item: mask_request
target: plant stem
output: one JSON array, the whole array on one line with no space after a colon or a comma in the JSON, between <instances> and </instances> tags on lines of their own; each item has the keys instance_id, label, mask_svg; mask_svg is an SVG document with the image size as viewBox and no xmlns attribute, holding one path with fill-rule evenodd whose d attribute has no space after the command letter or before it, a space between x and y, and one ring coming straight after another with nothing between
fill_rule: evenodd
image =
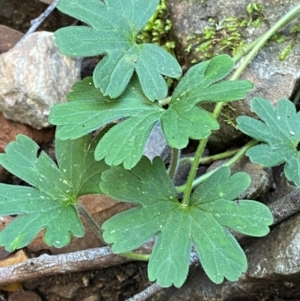
<instances>
[{"instance_id":1,"label":"plant stem","mask_svg":"<svg viewBox=\"0 0 300 301\"><path fill-rule=\"evenodd\" d=\"M178 167L180 156L180 151L178 149L174 148L172 148L172 152L171 161L168 173L171 179L174 179Z\"/></svg>"},{"instance_id":2,"label":"plant stem","mask_svg":"<svg viewBox=\"0 0 300 301\"><path fill-rule=\"evenodd\" d=\"M203 182L216 171L221 167L226 166L230 167L231 166L239 160L245 154L247 150L258 143L258 141L253 139L244 146L229 160L225 163L223 164L219 167L215 169L210 171L198 178L192 182L192 188L196 187L197 186L201 183ZM176 189L177 193L181 193L185 191L187 187L187 184L184 185L176 187Z\"/></svg>"},{"instance_id":3,"label":"plant stem","mask_svg":"<svg viewBox=\"0 0 300 301\"><path fill-rule=\"evenodd\" d=\"M300 12L300 3L284 16L277 22L261 37L248 47L252 48L241 64L234 73L231 78L232 81L238 79L241 74L250 62L256 55L260 49L264 46L268 39L282 27L295 18ZM182 205L188 206L190 195L192 190L195 177L198 165L200 161L201 156L209 138L205 138L200 141L188 178L187 183L184 190L184 196ZM213 117L217 120L224 104L224 102L219 102L216 106L213 112ZM208 177L212 173L208 173L204 176ZM177 190L179 193L180 189L178 186Z\"/></svg>"},{"instance_id":4,"label":"plant stem","mask_svg":"<svg viewBox=\"0 0 300 301\"><path fill-rule=\"evenodd\" d=\"M101 228L97 223L91 216L82 204L78 203L76 207L78 211L82 216L85 220L89 226L98 238L104 243L105 243L104 239L103 238L103 232Z\"/></svg>"},{"instance_id":5,"label":"plant stem","mask_svg":"<svg viewBox=\"0 0 300 301\"><path fill-rule=\"evenodd\" d=\"M162 106L167 105L170 103L172 97L170 96L171 97L167 97L163 99L158 102L160 107L164 107Z\"/></svg>"},{"instance_id":6,"label":"plant stem","mask_svg":"<svg viewBox=\"0 0 300 301\"><path fill-rule=\"evenodd\" d=\"M188 177L186 185L184 190L184 194L182 204L184 206L188 206L190 198L190 196L193 186L193 182L195 178L200 159L204 150L208 139L206 138L205 138L200 141L199 145L195 154L194 160L191 167Z\"/></svg>"},{"instance_id":7,"label":"plant stem","mask_svg":"<svg viewBox=\"0 0 300 301\"><path fill-rule=\"evenodd\" d=\"M251 51L261 38L261 36L249 44L244 47L238 54L233 57L232 56L232 60L236 63L237 62L243 57Z\"/></svg>"},{"instance_id":8,"label":"plant stem","mask_svg":"<svg viewBox=\"0 0 300 301\"><path fill-rule=\"evenodd\" d=\"M215 155L204 157L200 159L199 164L207 164L216 161L220 160L225 159L232 156L238 152L237 148L236 150L232 150L221 153ZM188 163L192 164L194 160L194 157L185 157L187 158L182 158L179 163L179 164L183 164Z\"/></svg>"},{"instance_id":9,"label":"plant stem","mask_svg":"<svg viewBox=\"0 0 300 301\"><path fill-rule=\"evenodd\" d=\"M290 11L274 24L265 34L255 41L254 40L255 45L249 53L245 58L245 59L236 71L231 78L231 80L234 80L238 78L250 62L256 55L258 52L264 45L272 35L276 33L279 29L287 24L295 18L296 18L299 13L300 15L300 4L299 4Z\"/></svg>"},{"instance_id":10,"label":"plant stem","mask_svg":"<svg viewBox=\"0 0 300 301\"><path fill-rule=\"evenodd\" d=\"M137 253L129 251L130 252L125 252L118 255L131 259L141 261L149 261L150 257L150 254L145 254Z\"/></svg>"}]
</instances>

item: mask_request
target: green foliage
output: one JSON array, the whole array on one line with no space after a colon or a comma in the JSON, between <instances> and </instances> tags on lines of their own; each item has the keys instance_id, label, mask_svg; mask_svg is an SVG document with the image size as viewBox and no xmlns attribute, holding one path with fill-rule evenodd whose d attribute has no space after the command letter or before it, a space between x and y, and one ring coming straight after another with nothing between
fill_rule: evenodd
<instances>
[{"instance_id":1,"label":"green foliage","mask_svg":"<svg viewBox=\"0 0 300 301\"><path fill-rule=\"evenodd\" d=\"M230 170L226 167L221 168L212 175L208 180L198 187L192 195L190 205L185 207L178 201L175 187L166 172L164 164L159 158L155 158L152 164L145 156L131 171L118 167L114 167L104 173L101 188L104 193L120 201L138 203L140 206L114 216L103 224L104 238L108 243L112 243L113 252L120 253L135 249L157 234L156 242L149 262L148 271L149 278L152 282L156 280L160 286L167 287L173 284L179 288L184 282L188 273L191 244L194 243L202 265L205 271L212 281L216 283L221 283L224 277L231 281L236 281L247 268L247 261L244 253L234 238L225 228L231 228L247 235L258 236L266 235L269 231L268 225L272 224L273 218L268 208L259 202L242 200L237 203L233 201L250 185L250 177L245 173L236 173L230 177Z\"/></svg>"},{"instance_id":2,"label":"green foliage","mask_svg":"<svg viewBox=\"0 0 300 301\"><path fill-rule=\"evenodd\" d=\"M172 23L170 19L168 19L168 13L167 9L166 0L160 0L160 4L156 8L155 12L140 33L138 34L136 39L138 43L153 43L161 46L169 52L173 53L175 46L175 42L172 40L170 40L169 33L172 27Z\"/></svg>"},{"instance_id":3,"label":"green foliage","mask_svg":"<svg viewBox=\"0 0 300 301\"><path fill-rule=\"evenodd\" d=\"M300 113L297 113L294 104L287 99L281 99L278 101L277 108L274 108L268 100L258 97L251 100L251 106L253 110L261 119L261 121L245 116L241 116L237 118L238 128L248 135L264 143L255 146L249 149L246 154L250 157L251 161L267 167L272 167L285 162L285 167L284 171L287 178L300 186L300 153L297 148L300 141Z\"/></svg>"},{"instance_id":4,"label":"green foliage","mask_svg":"<svg viewBox=\"0 0 300 301\"><path fill-rule=\"evenodd\" d=\"M292 26L289 30L289 34L283 33L284 32L277 33L271 36L270 41L274 41L277 43L281 44L285 42L285 44L283 48L280 52L279 54L279 58L281 61L286 60L286 59L292 52L298 40L298 36L300 32L300 25L298 24L297 24Z\"/></svg>"},{"instance_id":5,"label":"green foliage","mask_svg":"<svg viewBox=\"0 0 300 301\"><path fill-rule=\"evenodd\" d=\"M251 26L256 28L260 26L264 19L263 10L264 8L261 4L249 3L245 9L247 13L247 17L239 17L233 16L227 17L221 20L217 20L214 18L208 18L208 26L204 28L203 32L200 34L187 36L188 45L185 50L186 52L194 54L195 58L191 62L193 63L211 58L219 54L225 52L234 55L236 55L244 50L242 49L248 44L243 33L247 27Z\"/></svg>"},{"instance_id":6,"label":"green foliage","mask_svg":"<svg viewBox=\"0 0 300 301\"><path fill-rule=\"evenodd\" d=\"M139 43L140 31L154 12L159 1L133 0L124 1L112 0L101 1L97 0L60 0L57 8L87 24L59 29L55 34L57 44L62 53L71 56L83 56L104 55L93 75L76 83L67 97L69 102L56 105L51 112L49 120L57 126L55 144L57 164L43 151L39 154L38 145L28 137L20 135L6 147L5 154L0 154L0 164L30 186L20 186L0 184L0 216L18 215L0 234L0 244L10 251L28 245L41 230L45 230L44 240L47 244L59 248L69 244L72 235L79 237L84 236L84 229L79 218L77 208L78 197L87 194L105 194L123 202L132 202L137 206L112 217L102 225L106 242L112 244L112 249L116 254L133 250L154 237L155 243L148 267L149 279L164 287L172 285L179 287L183 284L188 274L191 248L195 247L204 270L213 282L220 283L225 279L236 281L247 268L246 256L228 228L244 234L260 237L267 234L273 221L272 213L264 204L251 200L236 200L250 184L250 177L242 172L231 175L229 167L222 167L199 178L194 179L204 149L211 132L220 128L217 120L223 104L244 98L253 87L250 82L242 80L222 81L234 70L234 61L227 55L222 55L196 65L188 70L169 97L164 76L176 78L181 75L181 68L175 58L157 45ZM251 148L247 153L252 160L270 166L286 162L285 173L300 186L300 177L292 167L299 166L297 146L300 140L299 119L293 105L285 99L279 101L278 108L274 109L265 99L254 99L252 103L253 109L263 121L247 117L238 118L239 129L266 143ZM187 146L190 139L200 140L187 182L183 187L175 187L161 159L155 157L152 163L142 155L151 130L159 121L168 145L175 149L181 149ZM202 48L211 47L224 32L228 36L221 49L238 47L240 41L239 28L245 26L247 22L236 18L228 18L218 23L211 19L214 28L205 30ZM254 4L247 7L251 22L261 13L262 6ZM207 102L218 103L213 113L204 110L201 105ZM149 22L150 26L161 33L166 29L163 24ZM176 171L178 158L170 164ZM178 190L184 193L182 203L179 195Z\"/></svg>"},{"instance_id":7,"label":"green foliage","mask_svg":"<svg viewBox=\"0 0 300 301\"><path fill-rule=\"evenodd\" d=\"M211 60L196 65L187 72L176 88L170 102L168 109L163 109L156 103L150 103L144 95L137 80L133 79L122 96L111 102L108 96L103 96L92 84L91 79L86 79L76 84L70 94L71 102L57 105L52 110L49 119L53 124L60 125L60 129L56 133L58 139L75 139L109 123L122 118L129 118L124 121L120 122L107 132L96 148L95 157L98 161L104 158L108 165L117 165L123 163L124 167L129 169L135 166L141 158L146 143L151 130L157 121L161 121L164 134L169 145L179 149L184 147L188 144L189 138L198 139L207 137L213 130L218 129L218 123L209 113L196 104L203 102L224 102L241 99L245 96L247 91L252 89L253 85L247 81L237 81L219 82L231 72L234 66L232 59L226 55L222 55Z\"/></svg>"},{"instance_id":8,"label":"green foliage","mask_svg":"<svg viewBox=\"0 0 300 301\"><path fill-rule=\"evenodd\" d=\"M162 75L176 78L181 76L181 68L175 58L162 48L153 44L137 44L135 39L139 32L144 26L153 13L158 4L158 0L149 1L145 0L138 1L132 0L126 2L110 0L104 2L100 1L90 0L83 2L80 0L75 0L71 2L68 0L60 0L58 7L61 11L88 24L88 26L72 26L60 29L55 34L56 42L62 53L71 56L78 56L82 57L100 55L105 55L104 57L96 67L93 76L95 86L100 89L103 95L108 95L112 98L117 98L123 93L132 76L134 71L137 73L143 91L150 101L162 99L167 95L168 87Z\"/></svg>"},{"instance_id":9,"label":"green foliage","mask_svg":"<svg viewBox=\"0 0 300 301\"><path fill-rule=\"evenodd\" d=\"M0 200L0 216L7 215L20 215L0 233L0 245L5 246L7 250L11 252L18 248L28 245L43 228L45 229L44 239L47 244L59 248L66 246L70 242L71 234L81 238L84 234L84 230L75 207L78 196L90 193L101 193L99 182L101 175L107 168L103 161L95 162L93 156L95 143L90 143L90 135L71 141L56 141L58 167L50 157L44 152L37 156L39 146L27 136L19 135L16 141L9 144L6 148L6 154L0 154L0 164L9 171L33 187L0 184L1 195Z\"/></svg>"}]
</instances>

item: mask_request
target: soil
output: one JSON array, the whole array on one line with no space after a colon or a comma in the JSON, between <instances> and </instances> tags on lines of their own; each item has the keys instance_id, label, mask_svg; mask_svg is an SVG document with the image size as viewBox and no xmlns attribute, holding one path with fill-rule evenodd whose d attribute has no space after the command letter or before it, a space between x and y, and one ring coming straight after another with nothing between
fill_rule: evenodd
<instances>
[{"instance_id":1,"label":"soil","mask_svg":"<svg viewBox=\"0 0 300 301\"><path fill-rule=\"evenodd\" d=\"M138 293L150 285L149 281L147 279L147 265L144 263L130 263L106 269L75 273L62 275L58 275L47 277L37 280L30 281L23 284L24 288L35 292L40 296L42 301L61 301L65 300L80 301L86 300L101 301L119 301L124 300Z\"/></svg>"}]
</instances>

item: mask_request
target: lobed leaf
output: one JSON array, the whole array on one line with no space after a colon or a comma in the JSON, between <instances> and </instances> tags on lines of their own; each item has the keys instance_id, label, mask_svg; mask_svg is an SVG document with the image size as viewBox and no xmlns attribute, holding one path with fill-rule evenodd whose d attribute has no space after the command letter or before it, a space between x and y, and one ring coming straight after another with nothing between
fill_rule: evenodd
<instances>
[{"instance_id":1,"label":"lobed leaf","mask_svg":"<svg viewBox=\"0 0 300 301\"><path fill-rule=\"evenodd\" d=\"M147 141L152 129L162 113L158 110L153 112L146 112L146 114L132 117L122 122L113 128L107 133L104 136L99 142L95 151L95 159L100 160L104 158L109 165L118 165L123 163L125 169L129 169L137 164L143 154Z\"/></svg>"},{"instance_id":2,"label":"lobed leaf","mask_svg":"<svg viewBox=\"0 0 300 301\"><path fill-rule=\"evenodd\" d=\"M273 107L269 101L263 98L258 97L252 99L251 106L254 112L260 117L261 121L245 116L241 116L237 118L237 121L239 129L248 135L264 143L254 146L248 150L246 154L250 157L250 160L263 166L270 167L283 163L285 163L285 174L288 179L300 186L300 154L297 148L300 141L300 113L297 113L294 104L287 99L281 99L278 101L277 108Z\"/></svg>"},{"instance_id":3,"label":"lobed leaf","mask_svg":"<svg viewBox=\"0 0 300 301\"><path fill-rule=\"evenodd\" d=\"M227 101L243 98L248 90L252 89L252 84L246 81L240 81L216 82L231 72L233 65L232 59L226 55L222 55L209 61L201 63L194 67L183 77L175 91L168 109L161 108L157 103L152 103L145 97L141 88L142 82L138 82L136 76L132 79L123 95L112 102L92 85L91 79L87 79L75 84L68 97L72 102L57 105L53 107L49 119L54 124L60 126L56 136L60 139L75 139L111 123L117 121L116 125L107 132L96 148L95 153L96 160L104 159L108 165L115 165L122 164L129 169L135 166L141 158L150 133L156 122L160 121L168 144L172 147L180 149L186 147L190 139L200 139L208 137L212 131L218 129L219 125L209 112L198 106L197 103L202 100L211 101ZM147 80L150 88L151 75Z\"/></svg>"},{"instance_id":4,"label":"lobed leaf","mask_svg":"<svg viewBox=\"0 0 300 301\"><path fill-rule=\"evenodd\" d=\"M108 169L108 167L103 160L95 161L94 156L95 149L102 136L98 134L94 139L91 139L91 135L87 135L75 140L62 140L56 139L55 142L56 157L60 170L62 170L65 176L71 181L74 195L79 196L89 194L100 194L102 193L99 186L99 180L103 172Z\"/></svg>"},{"instance_id":5,"label":"lobed leaf","mask_svg":"<svg viewBox=\"0 0 300 301\"><path fill-rule=\"evenodd\" d=\"M0 232L0 245L5 246L7 251L12 252L29 244L44 227L45 229L44 240L46 244L59 248L66 246L70 242L71 236L82 237L84 234L84 228L73 205L63 200L56 200L45 193L43 193L34 188L13 185L1 184L1 197L0 202L1 206L0 215L9 215L16 214L20 215L16 218Z\"/></svg>"},{"instance_id":6,"label":"lobed leaf","mask_svg":"<svg viewBox=\"0 0 300 301\"><path fill-rule=\"evenodd\" d=\"M174 101L184 101L195 105L200 102L223 102L232 101L244 98L249 90L253 90L253 84L248 81L242 80L227 81L223 82L218 82L229 74L233 70L234 64L233 60L227 55L220 55L210 60L195 65L189 69L176 88L173 94L171 103Z\"/></svg>"},{"instance_id":7,"label":"lobed leaf","mask_svg":"<svg viewBox=\"0 0 300 301\"><path fill-rule=\"evenodd\" d=\"M267 226L272 224L273 218L268 207L258 202L242 200L238 204L232 200L247 188L250 183L250 177L244 173L237 173L231 176L229 168L223 167L218 170L194 191L188 206L183 206L177 198L175 187L167 174L163 163L160 158L155 158L152 163L144 157L132 170L125 170L119 166L113 167L103 174L100 186L104 193L120 201L133 202L140 205L129 210L116 215L103 224L104 238L107 242L112 244L112 250L116 253L121 253L137 248L156 234L157 238L149 261L148 270L149 279L164 287L168 287L174 284L177 288L183 284L188 274L189 258L192 243L194 243L202 265L209 278L216 283L221 283L226 278L231 281L236 281L247 268L246 256L232 235L227 231L228 227L249 235L258 236L266 235L269 230Z\"/></svg>"},{"instance_id":8,"label":"lobed leaf","mask_svg":"<svg viewBox=\"0 0 300 301\"><path fill-rule=\"evenodd\" d=\"M18 215L0 234L0 245L5 246L7 250L11 252L30 243L41 230L45 229L44 241L49 245L60 248L65 246L71 241L71 235L82 237L85 232L75 207L78 196L89 193L101 193L99 182L102 172L108 168L102 161L96 162L93 157L95 145L90 139L90 135L71 141L56 141L56 153L59 166L43 151L38 155L38 145L27 136L18 135L16 141L12 142L6 147L6 154L0 154L0 164L9 171L31 185L32 187L19 186L15 185L0 184L0 216L7 215Z\"/></svg>"},{"instance_id":9,"label":"lobed leaf","mask_svg":"<svg viewBox=\"0 0 300 301\"><path fill-rule=\"evenodd\" d=\"M68 0L60 0L58 7L61 11L74 17L86 23L89 26L71 26L59 29L55 33L56 42L61 52L66 55L83 57L87 56L104 55L104 57L95 68L93 75L95 86L100 89L103 95L107 95L113 98L118 98L125 90L134 72L136 72L141 84L143 91L149 100L163 99L167 94L167 85L162 75L177 78L181 76L181 68L175 58L165 50L159 46L148 44L137 44L135 40L137 35L149 19L154 12L159 2L158 0L149 1L143 0L131 0L126 2L126 5L120 1L107 0L103 2L96 0L90 0L83 2L79 0L73 0L71 4Z\"/></svg>"},{"instance_id":10,"label":"lobed leaf","mask_svg":"<svg viewBox=\"0 0 300 301\"><path fill-rule=\"evenodd\" d=\"M210 113L203 109L187 102L178 100L179 101L173 101L168 110L163 114L161 118L162 128L166 139L168 144L172 147L179 149L186 147L189 141L189 138L194 139L200 139L208 137L211 134L212 130L217 130L219 126L218 122L214 119Z\"/></svg>"}]
</instances>

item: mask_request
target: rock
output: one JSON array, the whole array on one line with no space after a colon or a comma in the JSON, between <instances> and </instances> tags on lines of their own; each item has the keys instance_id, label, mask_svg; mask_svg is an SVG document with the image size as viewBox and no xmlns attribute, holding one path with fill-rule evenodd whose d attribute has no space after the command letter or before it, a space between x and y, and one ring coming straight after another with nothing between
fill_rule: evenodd
<instances>
[{"instance_id":1,"label":"rock","mask_svg":"<svg viewBox=\"0 0 300 301\"><path fill-rule=\"evenodd\" d=\"M35 293L31 291L19 291L14 293L9 296L8 301L41 301L41 298Z\"/></svg>"},{"instance_id":2,"label":"rock","mask_svg":"<svg viewBox=\"0 0 300 301\"><path fill-rule=\"evenodd\" d=\"M300 273L300 214L297 215L285 221L279 225L266 237L263 240L259 240L249 248L247 256L250 262L246 276L254 279L273 280L279 280L282 285L290 289L291 296L295 292L299 298L300 294L300 289L299 285ZM286 286L285 282L289 282L290 284Z\"/></svg>"},{"instance_id":3,"label":"rock","mask_svg":"<svg viewBox=\"0 0 300 301\"><path fill-rule=\"evenodd\" d=\"M249 16L246 11L246 7L249 1L244 0L208 1L171 0L167 2L170 12L170 16L173 26L172 31L177 40L177 49L180 60L189 66L193 59L202 60L204 55L196 51L197 44L188 40L189 36L198 36L202 34L207 27L212 27L217 33L209 49L213 55L226 52L231 54L230 46L222 50L220 44L222 40L230 35L230 31L224 28L224 19L231 17L240 20L244 19L248 22L252 19L260 17L262 20L261 25L257 28L251 25L247 27L241 28L236 31L247 43L249 43L265 32L286 13L299 3L295 0L291 0L287 2L284 0L273 1L269 0L263 1L256 1L257 4L263 4L264 9L256 14ZM291 54L283 61L279 61L279 54L284 46L276 42L269 42L259 53L246 69L241 78L250 80L255 86L255 90L249 94L244 101L231 102L229 106L225 106L219 119L221 130L214 132L209 141L211 145L220 147L224 149L235 140L241 138L241 133L235 129L233 125L237 116L242 115L253 115L250 108L249 103L253 96L260 96L269 100L275 105L280 98L292 96L297 80L300 76L300 70L298 66L300 65L300 43L296 44ZM291 39L291 35L289 31L290 25L281 32ZM211 22L212 17L215 20L213 25ZM211 111L214 106L210 106Z\"/></svg>"},{"instance_id":4,"label":"rock","mask_svg":"<svg viewBox=\"0 0 300 301\"><path fill-rule=\"evenodd\" d=\"M166 140L162 131L160 123L156 123L156 124L153 128L149 136L143 155L147 156L151 161L157 156L161 156L163 157L163 153L166 151L167 145ZM166 158L162 158L165 161ZM170 149L169 152L170 154Z\"/></svg>"},{"instance_id":5,"label":"rock","mask_svg":"<svg viewBox=\"0 0 300 301\"><path fill-rule=\"evenodd\" d=\"M6 145L10 142L14 140L18 134L27 135L37 143L42 144L51 142L54 138L54 130L52 129L37 130L27 125L8 120L0 113L0 129L1 127L0 136L0 152L4 152Z\"/></svg>"},{"instance_id":6,"label":"rock","mask_svg":"<svg viewBox=\"0 0 300 301\"><path fill-rule=\"evenodd\" d=\"M10 142L14 140L18 134L23 134L28 136L39 144L44 144L51 142L54 138L54 130L50 129L38 130L26 125L12 121L6 119L0 112L0 129L1 127L0 136L0 152L4 152L6 145ZM0 168L0 182L6 181L8 173L1 165Z\"/></svg>"},{"instance_id":7,"label":"rock","mask_svg":"<svg viewBox=\"0 0 300 301\"><path fill-rule=\"evenodd\" d=\"M14 47L17 42L22 38L23 34L21 32L6 26L2 25L0 25L0 54L5 52L9 50L13 47Z\"/></svg>"},{"instance_id":8,"label":"rock","mask_svg":"<svg viewBox=\"0 0 300 301\"><path fill-rule=\"evenodd\" d=\"M3 113L5 117L15 121L31 125L33 127L39 129L49 126L48 117L52 106L66 100L66 95L70 90L71 86L79 79L80 73L80 60L67 57L60 54L54 42L54 38L53 33L47 32L37 32L30 35L14 48L7 52L0 55L0 109Z\"/></svg>"}]
</instances>

